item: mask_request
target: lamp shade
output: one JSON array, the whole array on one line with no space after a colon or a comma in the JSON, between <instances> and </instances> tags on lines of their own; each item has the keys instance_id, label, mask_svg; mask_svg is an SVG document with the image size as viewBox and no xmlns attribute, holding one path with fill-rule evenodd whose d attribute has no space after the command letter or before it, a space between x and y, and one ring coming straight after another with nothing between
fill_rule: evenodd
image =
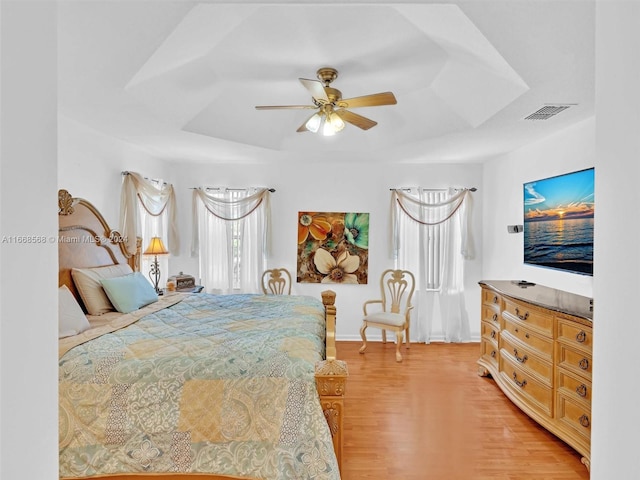
<instances>
[{"instance_id":1,"label":"lamp shade","mask_svg":"<svg viewBox=\"0 0 640 480\"><path fill-rule=\"evenodd\" d=\"M167 254L169 253L165 247L160 237L152 237L148 247L143 253L145 255L156 255Z\"/></svg>"},{"instance_id":2,"label":"lamp shade","mask_svg":"<svg viewBox=\"0 0 640 480\"><path fill-rule=\"evenodd\" d=\"M320 113L316 113L306 122L305 126L308 130L314 133L316 133L318 130L322 121L322 116Z\"/></svg>"}]
</instances>

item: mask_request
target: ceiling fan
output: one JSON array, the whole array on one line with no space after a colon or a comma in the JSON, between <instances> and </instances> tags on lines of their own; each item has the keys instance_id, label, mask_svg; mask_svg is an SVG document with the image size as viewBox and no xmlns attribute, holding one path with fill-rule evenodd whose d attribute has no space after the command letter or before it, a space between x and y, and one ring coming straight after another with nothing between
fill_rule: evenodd
<instances>
[{"instance_id":1,"label":"ceiling fan","mask_svg":"<svg viewBox=\"0 0 640 480\"><path fill-rule=\"evenodd\" d=\"M329 86L338 76L337 70L330 67L322 67L317 72L317 80L298 78L303 85L311 94L314 105L255 106L258 110L281 109L316 109L317 111L312 115L298 128L297 132L310 131L314 133L321 131L323 135L330 136L342 130L347 122L366 131L378 123L346 109L374 106L392 105L397 103L395 96L390 92L377 93L353 98L343 99L341 91Z\"/></svg>"}]
</instances>

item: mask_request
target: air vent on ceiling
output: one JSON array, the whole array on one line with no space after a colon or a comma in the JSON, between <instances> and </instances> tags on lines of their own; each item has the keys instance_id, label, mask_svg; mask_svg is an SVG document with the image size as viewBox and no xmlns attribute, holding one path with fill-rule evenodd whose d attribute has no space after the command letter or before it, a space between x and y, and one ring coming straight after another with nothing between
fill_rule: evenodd
<instances>
[{"instance_id":1,"label":"air vent on ceiling","mask_svg":"<svg viewBox=\"0 0 640 480\"><path fill-rule=\"evenodd\" d=\"M568 108L572 105L569 104L562 105L546 105L542 107L533 113L524 118L526 120L546 120Z\"/></svg>"}]
</instances>

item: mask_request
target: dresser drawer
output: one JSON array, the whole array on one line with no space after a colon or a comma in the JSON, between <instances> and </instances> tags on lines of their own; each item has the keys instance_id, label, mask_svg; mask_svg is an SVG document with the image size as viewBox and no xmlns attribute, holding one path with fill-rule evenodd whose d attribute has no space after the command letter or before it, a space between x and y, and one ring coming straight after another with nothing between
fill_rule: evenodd
<instances>
[{"instance_id":1,"label":"dresser drawer","mask_svg":"<svg viewBox=\"0 0 640 480\"><path fill-rule=\"evenodd\" d=\"M577 348L586 350L592 352L593 338L592 328L587 326L582 325L563 318L557 318L557 340Z\"/></svg>"},{"instance_id":2,"label":"dresser drawer","mask_svg":"<svg viewBox=\"0 0 640 480\"><path fill-rule=\"evenodd\" d=\"M497 371L498 367L498 347L491 342L483 339L481 343L481 354L484 359L490 362L490 363Z\"/></svg>"},{"instance_id":3,"label":"dresser drawer","mask_svg":"<svg viewBox=\"0 0 640 480\"><path fill-rule=\"evenodd\" d=\"M558 353L557 363L558 367L562 368L591 380L593 363L591 354L585 352L573 349L563 344L557 343Z\"/></svg>"},{"instance_id":4,"label":"dresser drawer","mask_svg":"<svg viewBox=\"0 0 640 480\"><path fill-rule=\"evenodd\" d=\"M536 377L541 382L552 387L553 379L553 369L552 358L544 359L540 357L531 349L524 346L519 342L514 340L510 334L503 332L500 343L500 353L501 357L507 357L515 363L525 372Z\"/></svg>"},{"instance_id":5,"label":"dresser drawer","mask_svg":"<svg viewBox=\"0 0 640 480\"><path fill-rule=\"evenodd\" d=\"M483 304L482 307L482 320L489 322L493 324L498 328L500 327L500 310L495 307L496 306Z\"/></svg>"},{"instance_id":6,"label":"dresser drawer","mask_svg":"<svg viewBox=\"0 0 640 480\"><path fill-rule=\"evenodd\" d=\"M592 386L591 382L566 370L558 368L556 377L558 391L567 396L579 401L581 400L590 404L591 402L592 390Z\"/></svg>"},{"instance_id":7,"label":"dresser drawer","mask_svg":"<svg viewBox=\"0 0 640 480\"><path fill-rule=\"evenodd\" d=\"M591 433L591 412L589 407L582 402L576 401L571 398L560 393L558 396L557 415L557 420L562 424L568 427L588 441L590 441Z\"/></svg>"},{"instance_id":8,"label":"dresser drawer","mask_svg":"<svg viewBox=\"0 0 640 480\"><path fill-rule=\"evenodd\" d=\"M481 321L481 334L484 339L494 342L496 347L498 346L499 335L499 329L495 325L491 323L486 321Z\"/></svg>"},{"instance_id":9,"label":"dresser drawer","mask_svg":"<svg viewBox=\"0 0 640 480\"><path fill-rule=\"evenodd\" d=\"M491 290L482 288L482 303L489 305L494 305L499 308L501 308L502 300L501 296L495 292Z\"/></svg>"},{"instance_id":10,"label":"dresser drawer","mask_svg":"<svg viewBox=\"0 0 640 480\"><path fill-rule=\"evenodd\" d=\"M500 355L499 363L500 365L500 374L512 392L520 397L532 408L548 416L552 416L553 412L553 391L551 387L544 384L531 375L510 359Z\"/></svg>"},{"instance_id":11,"label":"dresser drawer","mask_svg":"<svg viewBox=\"0 0 640 480\"><path fill-rule=\"evenodd\" d=\"M553 354L553 343L552 339L537 334L523 326L515 323L509 319L503 319L503 329L529 347L536 350L542 357L547 358L551 363Z\"/></svg>"},{"instance_id":12,"label":"dresser drawer","mask_svg":"<svg viewBox=\"0 0 640 480\"><path fill-rule=\"evenodd\" d=\"M527 327L549 337L553 337L553 329L554 319L553 315L547 314L533 306L523 303L517 303L507 300L506 299L503 316L506 312L508 318L512 319L517 323L528 326Z\"/></svg>"}]
</instances>

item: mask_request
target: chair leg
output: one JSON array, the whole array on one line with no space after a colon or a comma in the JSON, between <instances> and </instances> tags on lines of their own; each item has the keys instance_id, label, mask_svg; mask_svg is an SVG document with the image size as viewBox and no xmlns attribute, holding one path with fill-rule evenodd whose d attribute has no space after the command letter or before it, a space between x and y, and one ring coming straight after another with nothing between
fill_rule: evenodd
<instances>
[{"instance_id":1,"label":"chair leg","mask_svg":"<svg viewBox=\"0 0 640 480\"><path fill-rule=\"evenodd\" d=\"M387 341L386 334L386 330L384 329L382 329L382 339L383 343L386 343Z\"/></svg>"},{"instance_id":2,"label":"chair leg","mask_svg":"<svg viewBox=\"0 0 640 480\"><path fill-rule=\"evenodd\" d=\"M397 342L396 343L396 361L398 362L402 362L402 356L400 352L400 348L403 341L403 330L397 330L396 333Z\"/></svg>"},{"instance_id":3,"label":"chair leg","mask_svg":"<svg viewBox=\"0 0 640 480\"><path fill-rule=\"evenodd\" d=\"M409 349L410 347L410 329L408 325L407 324L406 331L406 348Z\"/></svg>"},{"instance_id":4,"label":"chair leg","mask_svg":"<svg viewBox=\"0 0 640 480\"><path fill-rule=\"evenodd\" d=\"M359 353L363 354L365 352L367 345L366 340L366 336L365 331L367 327L367 325L365 324L363 324L360 330L360 334L363 341L363 344L359 350Z\"/></svg>"}]
</instances>

